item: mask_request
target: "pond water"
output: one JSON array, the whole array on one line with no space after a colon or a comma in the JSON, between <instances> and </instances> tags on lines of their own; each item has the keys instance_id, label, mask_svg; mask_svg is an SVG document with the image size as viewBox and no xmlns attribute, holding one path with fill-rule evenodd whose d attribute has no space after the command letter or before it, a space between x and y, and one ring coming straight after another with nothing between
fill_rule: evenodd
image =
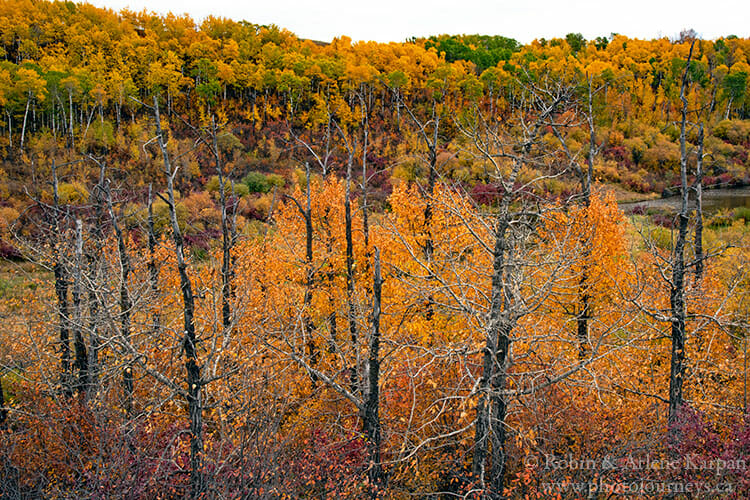
<instances>
[{"instance_id":1,"label":"pond water","mask_svg":"<svg viewBox=\"0 0 750 500\"><path fill-rule=\"evenodd\" d=\"M704 211L709 212L715 212L724 209L729 210L740 207L745 207L750 208L750 187L742 187L744 188L726 189L717 189L707 190L703 192L703 203ZM637 207L648 209L652 208L663 209L677 210L681 201L680 196L674 196L667 198L662 198L637 202L620 203L619 206L625 210L631 210ZM694 207L694 192L690 192L691 207Z\"/></svg>"}]
</instances>

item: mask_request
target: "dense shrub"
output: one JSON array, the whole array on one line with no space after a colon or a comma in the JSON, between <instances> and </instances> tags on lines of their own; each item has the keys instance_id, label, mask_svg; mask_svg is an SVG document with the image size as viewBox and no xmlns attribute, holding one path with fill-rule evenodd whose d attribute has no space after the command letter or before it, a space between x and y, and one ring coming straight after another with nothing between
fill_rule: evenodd
<instances>
[{"instance_id":1,"label":"dense shrub","mask_svg":"<svg viewBox=\"0 0 750 500\"><path fill-rule=\"evenodd\" d=\"M645 167L651 170L670 170L678 167L680 159L680 151L678 145L671 141L660 137L656 142L643 153L642 161Z\"/></svg>"},{"instance_id":2,"label":"dense shrub","mask_svg":"<svg viewBox=\"0 0 750 500\"><path fill-rule=\"evenodd\" d=\"M224 190L226 195L230 195L233 189L236 196L242 197L248 195L250 191L246 183L233 183L230 181L225 179L225 186ZM206 184L205 189L212 193L218 193L220 186L219 176L212 176Z\"/></svg>"},{"instance_id":3,"label":"dense shrub","mask_svg":"<svg viewBox=\"0 0 750 500\"><path fill-rule=\"evenodd\" d=\"M633 164L633 156L632 152L628 150L625 146L616 146L605 149L603 153L605 159L612 160L616 162L620 165L628 167Z\"/></svg>"},{"instance_id":4,"label":"dense shrub","mask_svg":"<svg viewBox=\"0 0 750 500\"><path fill-rule=\"evenodd\" d=\"M265 174L258 172L250 172L241 180L243 182L251 193L268 193L273 185L271 183Z\"/></svg>"},{"instance_id":5,"label":"dense shrub","mask_svg":"<svg viewBox=\"0 0 750 500\"><path fill-rule=\"evenodd\" d=\"M750 207L739 207L733 210L733 217L736 221L741 219L746 223L744 224L750 223Z\"/></svg>"},{"instance_id":6,"label":"dense shrub","mask_svg":"<svg viewBox=\"0 0 750 500\"><path fill-rule=\"evenodd\" d=\"M750 121L736 120L723 120L717 124L713 131L713 135L732 144L739 144L748 141L750 138Z\"/></svg>"},{"instance_id":7,"label":"dense shrub","mask_svg":"<svg viewBox=\"0 0 750 500\"><path fill-rule=\"evenodd\" d=\"M69 183L61 183L58 188L59 203L64 204L79 204L87 201L89 197L89 193L85 186L81 183L76 181Z\"/></svg>"}]
</instances>

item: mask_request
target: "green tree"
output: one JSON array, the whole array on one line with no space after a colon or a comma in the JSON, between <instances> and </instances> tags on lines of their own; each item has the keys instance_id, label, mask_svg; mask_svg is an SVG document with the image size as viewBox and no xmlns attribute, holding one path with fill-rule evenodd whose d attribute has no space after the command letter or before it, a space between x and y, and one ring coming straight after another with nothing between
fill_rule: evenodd
<instances>
[{"instance_id":1,"label":"green tree","mask_svg":"<svg viewBox=\"0 0 750 500\"><path fill-rule=\"evenodd\" d=\"M586 44L586 40L581 33L568 33L565 38L569 46L574 54L577 54L581 49L585 48Z\"/></svg>"}]
</instances>

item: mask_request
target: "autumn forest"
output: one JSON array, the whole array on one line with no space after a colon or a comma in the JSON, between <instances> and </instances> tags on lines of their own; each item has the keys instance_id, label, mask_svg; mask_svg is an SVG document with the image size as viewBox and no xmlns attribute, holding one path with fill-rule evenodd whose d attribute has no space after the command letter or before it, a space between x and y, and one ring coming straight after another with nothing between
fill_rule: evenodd
<instances>
[{"instance_id":1,"label":"autumn forest","mask_svg":"<svg viewBox=\"0 0 750 500\"><path fill-rule=\"evenodd\" d=\"M746 192L750 181L750 40L732 35L707 41L688 29L670 38L643 40L612 33L588 41L579 34L524 44L499 35L438 35L395 43L305 40L282 28L222 19L108 10L66 1L0 0L0 499L350 499L691 498L747 498L750 487L750 415L748 411L748 343L750 311L750 203L716 207L706 202L714 192Z\"/></svg>"}]
</instances>

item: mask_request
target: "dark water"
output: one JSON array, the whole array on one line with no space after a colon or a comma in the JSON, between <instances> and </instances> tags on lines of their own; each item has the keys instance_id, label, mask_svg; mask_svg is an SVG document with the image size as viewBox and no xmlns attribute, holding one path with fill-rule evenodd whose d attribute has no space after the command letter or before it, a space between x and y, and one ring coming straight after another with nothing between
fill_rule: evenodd
<instances>
[{"instance_id":1,"label":"dark water","mask_svg":"<svg viewBox=\"0 0 750 500\"><path fill-rule=\"evenodd\" d=\"M733 189L719 189L707 190L703 192L703 203L704 211L709 212L715 212L721 210L729 210L740 207L745 207L750 208L750 187ZM631 210L637 207L641 207L644 209L652 208L677 210L681 201L679 196L636 202L620 203L620 207L625 210ZM694 206L694 193L691 191L690 196L691 206Z\"/></svg>"}]
</instances>

